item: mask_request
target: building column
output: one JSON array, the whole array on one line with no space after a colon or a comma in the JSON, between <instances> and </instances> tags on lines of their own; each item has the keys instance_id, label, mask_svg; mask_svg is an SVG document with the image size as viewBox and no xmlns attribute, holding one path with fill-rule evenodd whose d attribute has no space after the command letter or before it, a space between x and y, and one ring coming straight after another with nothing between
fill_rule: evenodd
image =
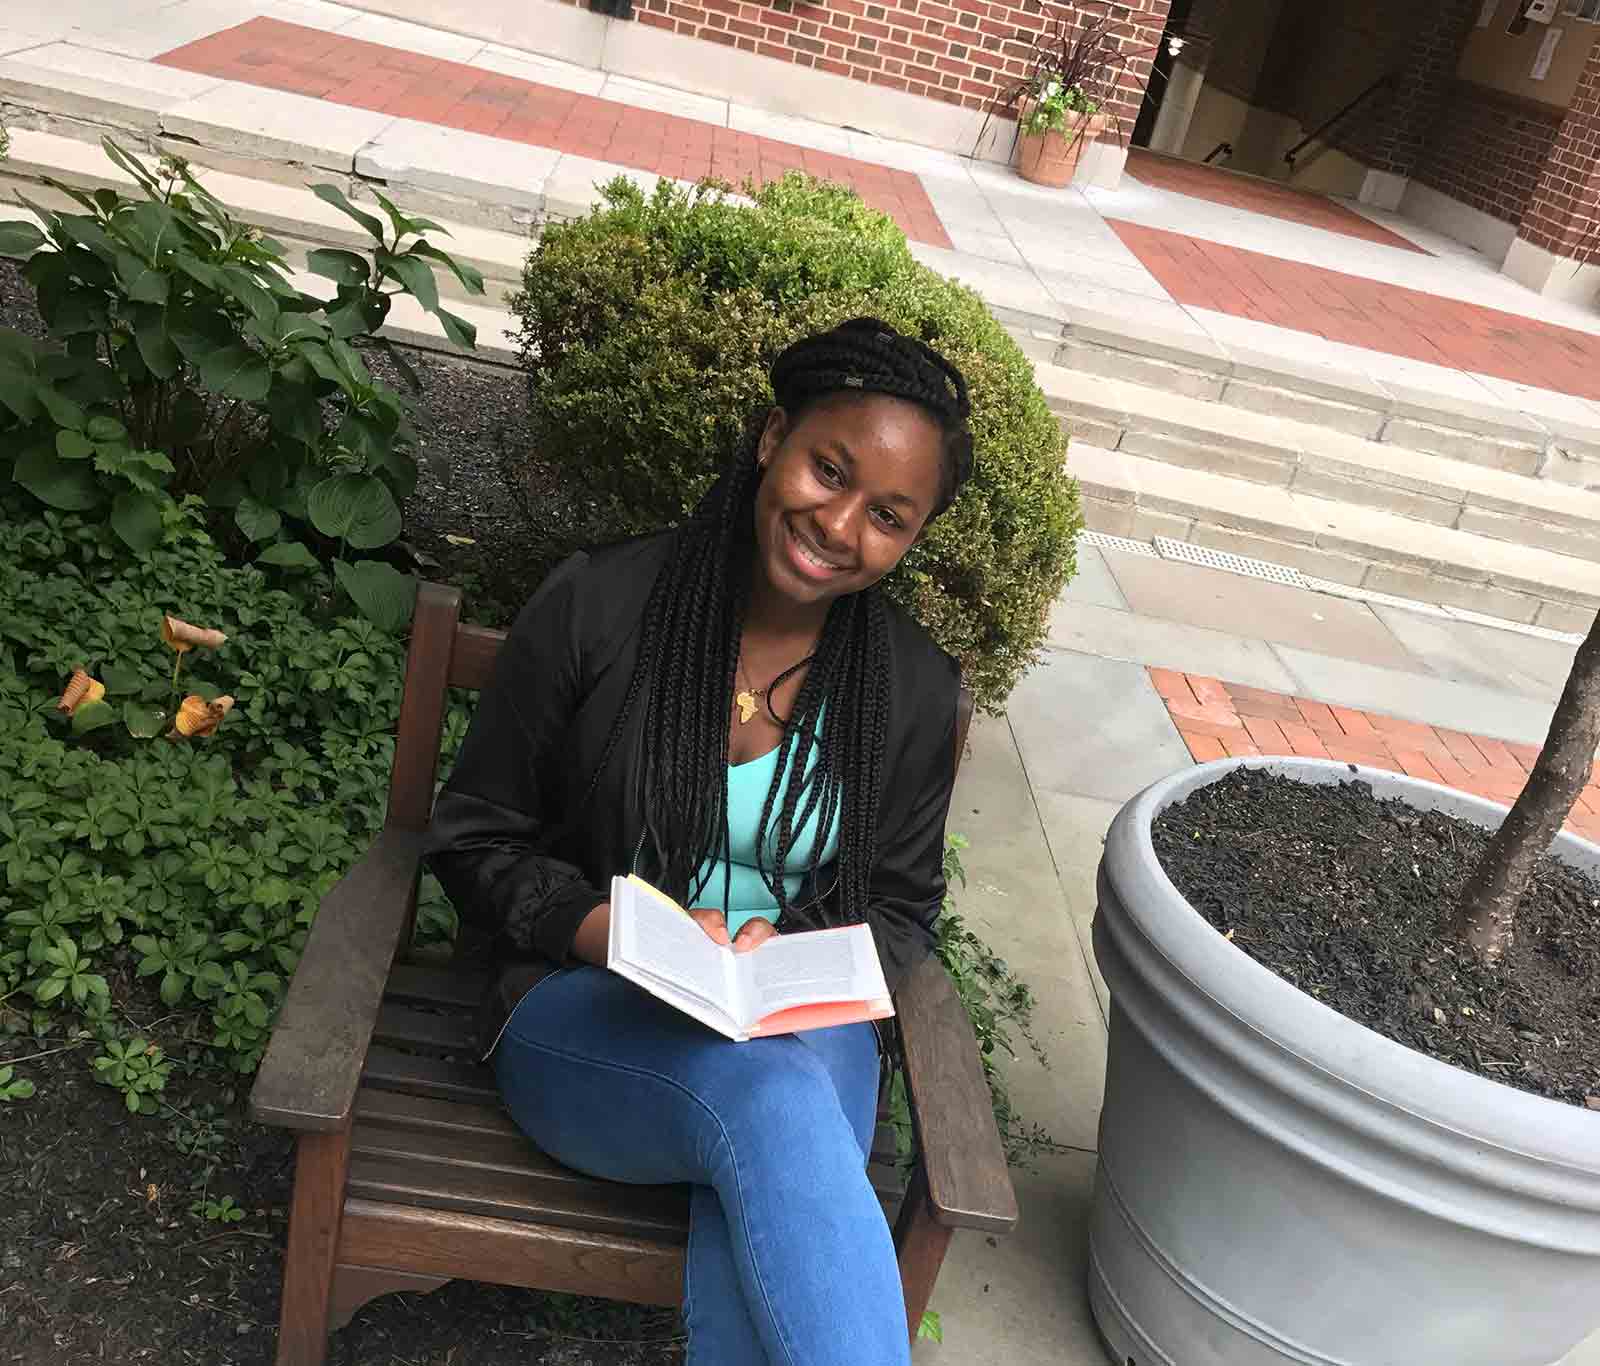
<instances>
[{"instance_id":1,"label":"building column","mask_svg":"<svg viewBox=\"0 0 1600 1366\"><path fill-rule=\"evenodd\" d=\"M1419 19L1387 95L1377 95L1366 116L1354 115L1350 129L1336 140L1340 148L1369 168L1359 196L1361 202L1390 210L1398 208L1410 178L1420 161L1445 104L1469 32L1481 8L1481 0L1433 0Z\"/></svg>"},{"instance_id":2,"label":"building column","mask_svg":"<svg viewBox=\"0 0 1600 1366\"><path fill-rule=\"evenodd\" d=\"M1101 140L1084 149L1077 180L1109 188L1118 186L1127 157L1127 148L1151 78L1154 54L1162 40L1172 0L1114 0L1112 11L1117 27L1116 45L1128 63L1117 79L1113 96L1106 109L1120 121L1120 133L1108 127Z\"/></svg>"},{"instance_id":3,"label":"building column","mask_svg":"<svg viewBox=\"0 0 1600 1366\"><path fill-rule=\"evenodd\" d=\"M1600 226L1600 101L1600 48L1599 44L1589 56L1570 105L1503 266L1504 273L1540 293L1587 304L1594 302L1600 278L1600 266L1592 264L1600 250L1593 238Z\"/></svg>"}]
</instances>

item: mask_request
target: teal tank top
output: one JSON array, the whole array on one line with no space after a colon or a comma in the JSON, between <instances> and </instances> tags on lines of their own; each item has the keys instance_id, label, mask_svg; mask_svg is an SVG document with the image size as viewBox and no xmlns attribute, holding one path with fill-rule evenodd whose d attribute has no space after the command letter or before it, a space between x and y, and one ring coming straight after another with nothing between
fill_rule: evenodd
<instances>
[{"instance_id":1,"label":"teal tank top","mask_svg":"<svg viewBox=\"0 0 1600 1366\"><path fill-rule=\"evenodd\" d=\"M779 908L756 863L756 837L762 809L776 770L779 748L748 762L727 768L727 800L730 847L728 859L712 858L702 865L697 881L702 887L690 904L724 910L730 936L755 916L775 921ZM814 810L792 842L784 884L788 897L796 898L810 860L818 822L818 812ZM836 856L838 820L837 811L819 862L824 865ZM775 863L776 811L769 825L765 863L769 872ZM813 746L808 762L807 780L814 778L818 750ZM724 901L724 871L728 874L726 905Z\"/></svg>"}]
</instances>

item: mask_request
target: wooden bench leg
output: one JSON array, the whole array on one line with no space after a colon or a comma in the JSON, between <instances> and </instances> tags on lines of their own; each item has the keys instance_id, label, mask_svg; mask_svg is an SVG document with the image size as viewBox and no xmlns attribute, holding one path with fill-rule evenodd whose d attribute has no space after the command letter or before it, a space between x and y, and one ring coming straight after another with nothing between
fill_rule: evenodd
<instances>
[{"instance_id":1,"label":"wooden bench leg","mask_svg":"<svg viewBox=\"0 0 1600 1366\"><path fill-rule=\"evenodd\" d=\"M329 1332L344 1328L359 1310L374 1298L394 1292L430 1293L448 1283L446 1278L384 1268L377 1268L340 1263L336 1268L329 1312Z\"/></svg>"},{"instance_id":2,"label":"wooden bench leg","mask_svg":"<svg viewBox=\"0 0 1600 1366\"><path fill-rule=\"evenodd\" d=\"M925 1168L919 1159L906 1189L893 1234L902 1281L909 1335L914 1345L924 1313L927 1309L953 1230L936 1223L931 1214Z\"/></svg>"},{"instance_id":3,"label":"wooden bench leg","mask_svg":"<svg viewBox=\"0 0 1600 1366\"><path fill-rule=\"evenodd\" d=\"M286 1253L276 1366L323 1366L326 1357L332 1293L350 1152L349 1127L338 1133L301 1134L297 1142L296 1168Z\"/></svg>"}]
</instances>

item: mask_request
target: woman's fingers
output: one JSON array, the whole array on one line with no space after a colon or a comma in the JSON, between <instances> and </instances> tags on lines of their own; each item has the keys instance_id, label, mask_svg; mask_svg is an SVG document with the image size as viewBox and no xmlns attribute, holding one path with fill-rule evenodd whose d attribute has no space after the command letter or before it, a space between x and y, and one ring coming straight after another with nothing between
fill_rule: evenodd
<instances>
[{"instance_id":1,"label":"woman's fingers","mask_svg":"<svg viewBox=\"0 0 1600 1366\"><path fill-rule=\"evenodd\" d=\"M718 944L727 945L730 941L723 912L710 908L691 909L688 913L702 928L711 939Z\"/></svg>"},{"instance_id":2,"label":"woman's fingers","mask_svg":"<svg viewBox=\"0 0 1600 1366\"><path fill-rule=\"evenodd\" d=\"M744 924L733 941L734 952L749 952L778 934L777 930L771 922L761 917L754 917Z\"/></svg>"}]
</instances>

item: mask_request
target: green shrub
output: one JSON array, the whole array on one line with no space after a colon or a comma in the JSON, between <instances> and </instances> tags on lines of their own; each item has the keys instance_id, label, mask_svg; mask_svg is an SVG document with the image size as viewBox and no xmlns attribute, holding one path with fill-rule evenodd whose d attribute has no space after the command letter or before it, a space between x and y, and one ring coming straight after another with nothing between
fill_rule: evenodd
<instances>
[{"instance_id":1,"label":"green shrub","mask_svg":"<svg viewBox=\"0 0 1600 1366\"><path fill-rule=\"evenodd\" d=\"M523 288L513 301L533 390L527 465L551 467L590 500L591 524L568 529L570 541L655 528L684 516L744 436L748 420L773 402L765 373L780 350L796 338L856 315L873 314L935 346L962 368L970 383L977 456L975 477L952 510L933 524L887 586L961 664L981 706L996 710L1033 659L1044 637L1046 613L1074 568L1073 541L1081 523L1075 486L1063 469L1064 436L1033 380L1031 364L975 294L917 263L895 223L843 190L792 174L753 191L754 204L741 203L709 187L688 193L664 181L648 200L625 178L604 187L605 203L580 221L549 227L525 266Z\"/></svg>"},{"instance_id":2,"label":"green shrub","mask_svg":"<svg viewBox=\"0 0 1600 1366\"><path fill-rule=\"evenodd\" d=\"M0 501L0 855L0 1029L48 1031L57 1012L68 1012L109 1044L96 1066L103 1078L149 1109L161 1074L153 1044L112 1048L133 978L143 978L180 1022L166 1029L213 1050L240 1072L253 1069L321 896L366 847L382 820L403 671L403 646L364 619L308 608L332 593L325 574L310 575L304 597L279 589L258 568L229 566L187 508L159 547L132 563L102 525L55 512L32 518L15 493ZM184 690L237 698L214 736L187 740L137 738L142 727L119 722L170 698L174 656L160 634L164 613L227 633L222 647L186 655ZM65 681L81 666L105 685L114 723L82 728L55 709ZM457 707L448 720L451 746L465 733L465 711ZM430 922L450 932L449 913L434 902Z\"/></svg>"},{"instance_id":3,"label":"green shrub","mask_svg":"<svg viewBox=\"0 0 1600 1366\"><path fill-rule=\"evenodd\" d=\"M415 583L379 559L347 560L348 553L387 546L401 530L400 504L415 487L414 439L401 395L373 377L351 340L371 340L397 294L412 294L462 345L474 342L472 326L440 307L434 265L450 269L472 292L482 292L481 276L432 245L423 234L439 225L406 215L380 195L385 220L354 205L333 185L313 186L315 193L361 225L375 239L371 256L323 248L307 254L310 270L335 282L335 297L325 303L291 285L283 246L233 217L178 160L164 160L156 174L107 139L104 150L140 187L142 198L103 189L90 194L50 181L85 212L36 211L46 231L24 221L0 223L0 254L21 259L54 345L0 328L0 468L48 507L100 513L130 549L146 551L160 542L172 497L193 493L232 513L240 545L261 545L260 562L300 572L318 563L302 536L333 560L338 583L366 615L393 630L407 619Z\"/></svg>"}]
</instances>

